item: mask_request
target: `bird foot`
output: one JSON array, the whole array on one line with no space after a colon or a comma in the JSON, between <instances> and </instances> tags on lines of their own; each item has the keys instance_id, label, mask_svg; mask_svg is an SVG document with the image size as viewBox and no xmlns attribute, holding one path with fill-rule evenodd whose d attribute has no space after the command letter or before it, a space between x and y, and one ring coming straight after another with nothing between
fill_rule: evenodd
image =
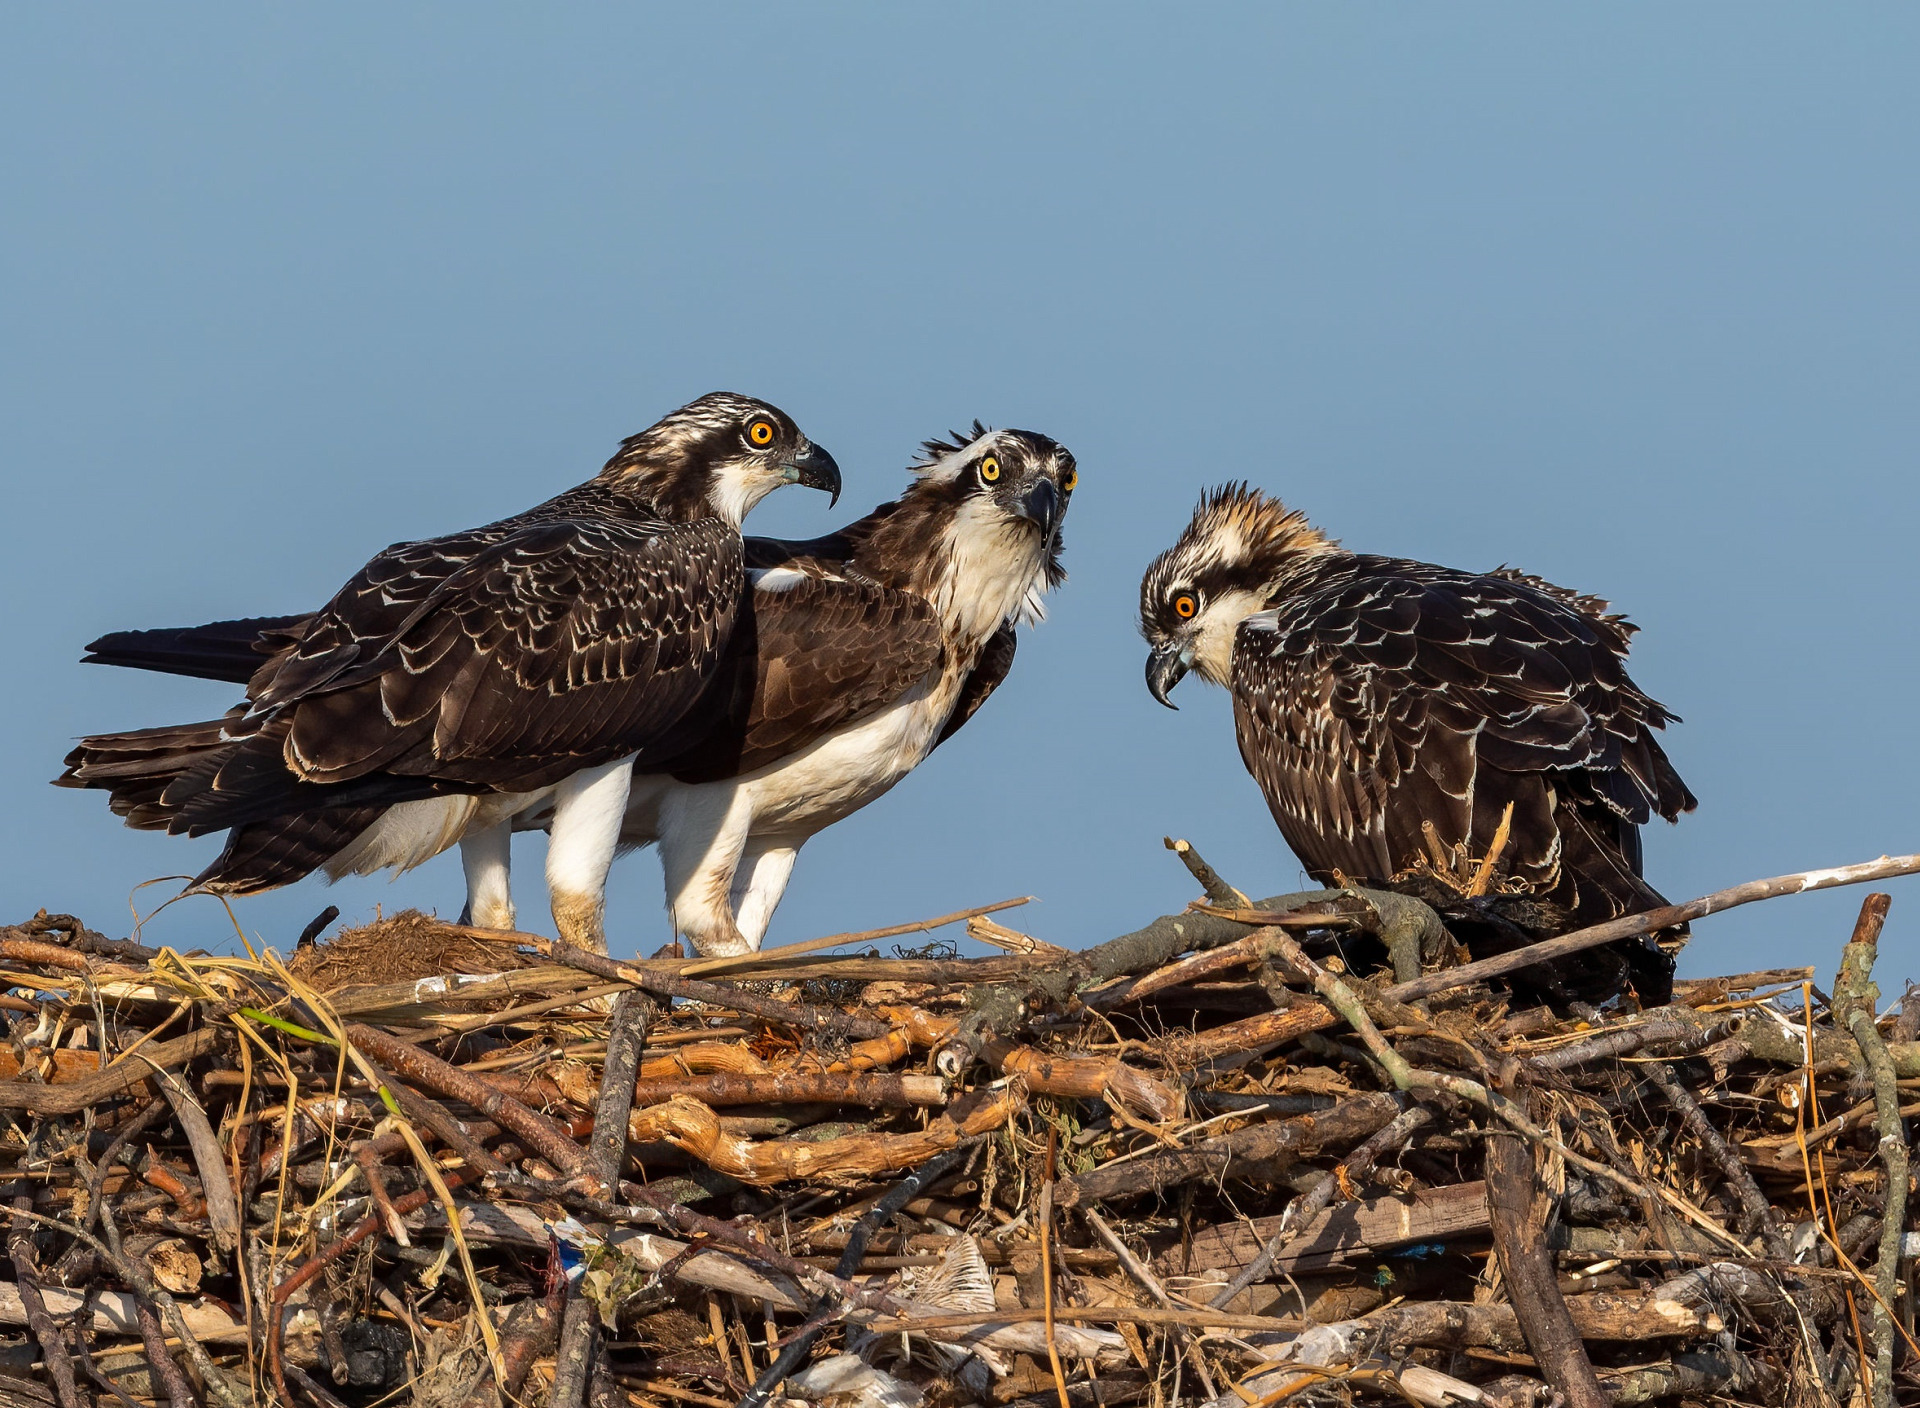
<instances>
[{"instance_id":1,"label":"bird foot","mask_svg":"<svg viewBox=\"0 0 1920 1408\"><path fill-rule=\"evenodd\" d=\"M559 937L567 944L594 954L607 955L609 950L604 927L604 900L598 896L578 896L555 892L552 897L552 911Z\"/></svg>"}]
</instances>

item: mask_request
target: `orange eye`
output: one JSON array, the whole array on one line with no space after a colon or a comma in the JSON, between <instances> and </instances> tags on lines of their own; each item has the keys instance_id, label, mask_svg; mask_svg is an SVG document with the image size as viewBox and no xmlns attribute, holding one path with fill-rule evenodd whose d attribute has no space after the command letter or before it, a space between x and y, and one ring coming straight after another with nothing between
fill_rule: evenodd
<instances>
[{"instance_id":1,"label":"orange eye","mask_svg":"<svg viewBox=\"0 0 1920 1408\"><path fill-rule=\"evenodd\" d=\"M1069 494L1076 488L1078 480L1077 466L1069 469L1062 483L1063 490Z\"/></svg>"},{"instance_id":2,"label":"orange eye","mask_svg":"<svg viewBox=\"0 0 1920 1408\"><path fill-rule=\"evenodd\" d=\"M768 421L763 419L752 422L747 431L747 438L750 444L758 448L764 448L772 444L775 438L775 427Z\"/></svg>"},{"instance_id":3,"label":"orange eye","mask_svg":"<svg viewBox=\"0 0 1920 1408\"><path fill-rule=\"evenodd\" d=\"M1182 594L1175 599L1173 605L1175 613L1182 619L1191 619L1197 612L1197 602L1191 594Z\"/></svg>"},{"instance_id":4,"label":"orange eye","mask_svg":"<svg viewBox=\"0 0 1920 1408\"><path fill-rule=\"evenodd\" d=\"M996 456L989 455L980 462L979 473L982 480L988 483L996 482L1001 476L1001 466Z\"/></svg>"}]
</instances>

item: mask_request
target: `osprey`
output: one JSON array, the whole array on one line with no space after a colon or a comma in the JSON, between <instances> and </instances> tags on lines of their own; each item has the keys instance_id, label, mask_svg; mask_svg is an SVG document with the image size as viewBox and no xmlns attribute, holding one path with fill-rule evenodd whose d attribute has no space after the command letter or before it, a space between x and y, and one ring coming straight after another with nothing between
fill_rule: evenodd
<instances>
[{"instance_id":1,"label":"osprey","mask_svg":"<svg viewBox=\"0 0 1920 1408\"><path fill-rule=\"evenodd\" d=\"M195 889L246 894L290 882L358 847L361 868L415 863L454 843L466 829L546 803L553 814L548 870L556 926L567 941L604 952L603 895L635 755L671 734L721 665L745 583L741 520L772 489L795 482L839 493L838 466L774 406L722 392L696 400L625 442L596 478L517 516L464 533L392 547L376 556L318 612L239 639L235 627L136 634L129 663L225 678L194 655L245 648L253 661L245 701L220 720L87 738L69 756L60 785L108 789L113 810L135 827L195 835L227 830L226 849L192 884ZM395 811L424 802L406 835L366 836Z\"/></svg>"},{"instance_id":2,"label":"osprey","mask_svg":"<svg viewBox=\"0 0 1920 1408\"><path fill-rule=\"evenodd\" d=\"M748 590L715 676L681 723L639 753L618 840L624 850L659 843L673 924L704 955L757 949L806 840L884 793L966 722L1007 675L1016 649L1015 623L1040 615L1040 593L1063 580L1060 525L1078 477L1071 452L1042 434L987 430L976 422L970 437L928 441L905 495L834 534L805 542L747 538ZM422 799L393 806L319 863L335 876L391 864L410 836L459 834L468 887L465 918L482 927L514 928L510 880L510 832L551 825L553 809L541 798L517 812L448 817L458 799ZM243 678L260 659L255 642L304 632L308 618L292 617L108 636L89 647L91 660L224 679Z\"/></svg>"},{"instance_id":3,"label":"osprey","mask_svg":"<svg viewBox=\"0 0 1920 1408\"><path fill-rule=\"evenodd\" d=\"M1242 483L1206 493L1180 540L1148 567L1141 588L1141 626L1150 646L1147 686L1160 703L1190 668L1232 692L1239 748L1286 841L1320 883L1387 882L1425 853L1423 826L1430 822L1443 846L1485 855L1511 806L1511 835L1502 853L1503 868L1582 926L1667 903L1642 877L1639 827L1656 814L1672 822L1696 802L1654 737L1674 716L1640 690L1624 670L1633 626L1595 599L1507 569L1481 574L1347 551L1278 501ZM1673 960L1652 944L1628 940L1596 976L1608 994L1618 990L1623 964L1648 1004L1669 1000Z\"/></svg>"}]
</instances>

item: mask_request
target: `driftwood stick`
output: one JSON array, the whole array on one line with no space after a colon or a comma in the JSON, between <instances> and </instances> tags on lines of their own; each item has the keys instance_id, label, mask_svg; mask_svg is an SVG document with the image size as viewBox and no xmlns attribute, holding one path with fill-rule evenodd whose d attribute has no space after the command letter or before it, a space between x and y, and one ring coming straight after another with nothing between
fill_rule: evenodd
<instances>
[{"instance_id":1,"label":"driftwood stick","mask_svg":"<svg viewBox=\"0 0 1920 1408\"><path fill-rule=\"evenodd\" d=\"M185 1082L179 1076L148 1061L154 1079L173 1112L182 1133L186 1136L200 1180L212 1239L218 1251L231 1256L240 1246L240 1217L237 1197L222 1149L205 1112Z\"/></svg>"},{"instance_id":2,"label":"driftwood stick","mask_svg":"<svg viewBox=\"0 0 1920 1408\"><path fill-rule=\"evenodd\" d=\"M626 1149L628 1118L634 1098L634 1079L648 1024L648 1001L639 991L629 991L616 999L610 1018L609 1038L592 1133L581 1175L595 1195L616 1191ZM559 1333L555 1374L550 1396L551 1408L577 1408L586 1390L597 1350L599 1313L592 1300L576 1290L569 1293Z\"/></svg>"},{"instance_id":3,"label":"driftwood stick","mask_svg":"<svg viewBox=\"0 0 1920 1408\"><path fill-rule=\"evenodd\" d=\"M1569 1408L1609 1408L1557 1281L1557 1275L1545 1235L1552 1201L1537 1165L1536 1151L1518 1136L1502 1134L1488 1138L1485 1156L1487 1200L1499 1268L1522 1333L1547 1382L1564 1397Z\"/></svg>"},{"instance_id":4,"label":"driftwood stick","mask_svg":"<svg viewBox=\"0 0 1920 1408\"><path fill-rule=\"evenodd\" d=\"M1417 1105L1402 1111L1387 1125L1371 1135L1305 1193L1296 1198L1283 1212L1280 1226L1258 1255L1209 1301L1212 1306L1221 1308L1268 1272L1291 1239L1320 1212L1331 1205L1344 1180L1364 1179L1381 1157L1402 1147L1417 1129L1431 1121L1431 1112Z\"/></svg>"},{"instance_id":5,"label":"driftwood stick","mask_svg":"<svg viewBox=\"0 0 1920 1408\"><path fill-rule=\"evenodd\" d=\"M1310 1115L1252 1125L1228 1135L1183 1149L1165 1150L1123 1163L1113 1162L1057 1183L1054 1201L1063 1208L1074 1208L1105 1199L1143 1195L1200 1179L1212 1180L1257 1167L1262 1173L1312 1157L1329 1147L1354 1144L1394 1120L1406 1102L1406 1096L1372 1091L1345 1099L1330 1109Z\"/></svg>"},{"instance_id":6,"label":"driftwood stick","mask_svg":"<svg viewBox=\"0 0 1920 1408\"><path fill-rule=\"evenodd\" d=\"M677 977L628 964L537 936L492 934L492 939L510 938L560 963L607 979L626 982L658 996L704 1003L764 1018L803 1032L830 1033L853 1039L883 1038L889 1029L884 1021L811 1004L788 1002L743 989L736 985Z\"/></svg>"},{"instance_id":7,"label":"driftwood stick","mask_svg":"<svg viewBox=\"0 0 1920 1408\"><path fill-rule=\"evenodd\" d=\"M569 1176L580 1171L586 1155L558 1123L524 1105L493 1086L423 1050L375 1028L356 1023L346 1027L346 1035L359 1049L405 1078L426 1084L440 1093L465 1102L526 1141L540 1155Z\"/></svg>"},{"instance_id":8,"label":"driftwood stick","mask_svg":"<svg viewBox=\"0 0 1920 1408\"><path fill-rule=\"evenodd\" d=\"M1920 854L1911 854L1751 881L1683 903L1620 918L1465 965L1440 971L1387 989L1385 995L1406 1001L1453 989L1618 940L1642 936L1752 902L1846 885L1871 882L1920 872Z\"/></svg>"},{"instance_id":9,"label":"driftwood stick","mask_svg":"<svg viewBox=\"0 0 1920 1408\"><path fill-rule=\"evenodd\" d=\"M1655 1061L1644 1066L1646 1074L1680 1116L1686 1129L1709 1151L1739 1201L1750 1231L1760 1232L1770 1256L1777 1260L1791 1260L1791 1246L1771 1207L1744 1160L1720 1134L1692 1094L1666 1065Z\"/></svg>"},{"instance_id":10,"label":"driftwood stick","mask_svg":"<svg viewBox=\"0 0 1920 1408\"><path fill-rule=\"evenodd\" d=\"M1870 977L1877 955L1877 944L1890 904L1890 896L1874 892L1864 901L1835 986L1834 1012L1854 1038L1873 1084L1880 1157L1889 1175L1875 1278L1875 1302L1871 1313L1874 1344L1873 1396L1875 1408L1888 1408L1892 1405L1895 1339L1892 1309L1899 1284L1899 1262L1905 1224L1909 1173L1909 1149L1900 1112L1898 1077L1876 1021L1880 990Z\"/></svg>"},{"instance_id":11,"label":"driftwood stick","mask_svg":"<svg viewBox=\"0 0 1920 1408\"><path fill-rule=\"evenodd\" d=\"M1162 839L1166 848L1174 853L1201 887L1208 900L1218 906L1244 908L1250 907L1250 901L1244 893L1227 883L1187 840L1166 837Z\"/></svg>"},{"instance_id":12,"label":"driftwood stick","mask_svg":"<svg viewBox=\"0 0 1920 1408\"><path fill-rule=\"evenodd\" d=\"M800 1069L761 1074L724 1072L675 1078L642 1079L632 1097L642 1107L685 1096L715 1107L752 1104L822 1104L906 1108L944 1104L947 1098L946 1082L937 1076L845 1073Z\"/></svg>"},{"instance_id":13,"label":"driftwood stick","mask_svg":"<svg viewBox=\"0 0 1920 1408\"><path fill-rule=\"evenodd\" d=\"M61 1408L82 1408L83 1402L74 1375L73 1364L60 1329L52 1321L41 1294L39 1278L29 1222L16 1218L8 1234L8 1248L20 1297L29 1327L39 1345L49 1380L53 1386ZM13 1206L17 1211L30 1212L33 1200L31 1193L24 1183L16 1183Z\"/></svg>"},{"instance_id":14,"label":"driftwood stick","mask_svg":"<svg viewBox=\"0 0 1920 1408\"><path fill-rule=\"evenodd\" d=\"M168 1348L163 1327L152 1306L143 1301L138 1303L136 1311L143 1346L154 1376L164 1390L170 1408L194 1408L195 1399L189 1382Z\"/></svg>"}]
</instances>

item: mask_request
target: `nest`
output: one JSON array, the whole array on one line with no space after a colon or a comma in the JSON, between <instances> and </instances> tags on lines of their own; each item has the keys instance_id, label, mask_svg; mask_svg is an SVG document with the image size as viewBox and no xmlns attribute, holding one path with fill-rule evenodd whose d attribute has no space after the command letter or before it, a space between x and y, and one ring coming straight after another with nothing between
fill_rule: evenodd
<instances>
[{"instance_id":1,"label":"nest","mask_svg":"<svg viewBox=\"0 0 1920 1408\"><path fill-rule=\"evenodd\" d=\"M0 1404L574 1405L1173 1405L1919 1402L1903 1254L1912 1224L1903 1122L1920 1081L1920 1002L1882 1016L1870 975L1886 897L1871 896L1828 995L1808 968L1679 981L1669 1004L1535 1000L1552 982L1458 940L1475 902L1529 903L1462 856L1380 891L1347 888L1249 902L1182 849L1211 902L1096 947L1070 952L973 911L920 926L726 960L610 960L518 934L495 940L409 911L298 949L290 961L153 952L48 914L0 932L9 1036L0 1083L14 1196L0 1313ZM965 959L948 943L879 951L869 941L961 921L997 953ZM1816 883L1899 873L1885 861Z\"/></svg>"}]
</instances>

